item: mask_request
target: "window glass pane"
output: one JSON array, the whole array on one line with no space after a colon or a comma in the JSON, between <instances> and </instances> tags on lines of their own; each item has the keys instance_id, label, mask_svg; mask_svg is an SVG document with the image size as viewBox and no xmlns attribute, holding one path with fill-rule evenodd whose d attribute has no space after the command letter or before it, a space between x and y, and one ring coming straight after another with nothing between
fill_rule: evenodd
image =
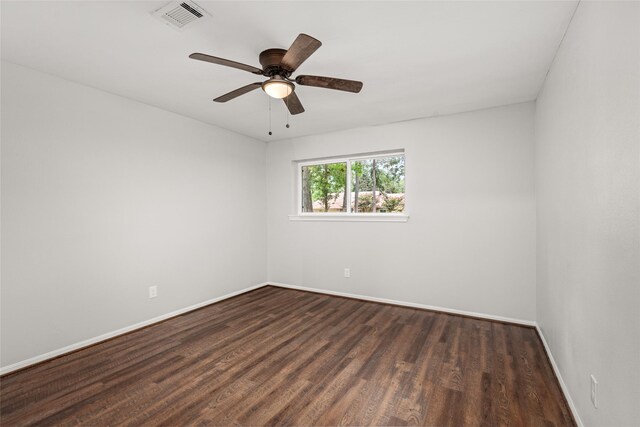
<instances>
[{"instance_id":1,"label":"window glass pane","mask_svg":"<svg viewBox=\"0 0 640 427\"><path fill-rule=\"evenodd\" d=\"M404 211L405 188L405 163L404 155L396 155L398 156L381 157L351 161L351 210L355 213L400 213Z\"/></svg>"},{"instance_id":2,"label":"window glass pane","mask_svg":"<svg viewBox=\"0 0 640 427\"><path fill-rule=\"evenodd\" d=\"M346 179L347 165L345 161L336 163L302 166L301 170L302 190L301 189L302 212L331 213L342 212L346 212Z\"/></svg>"}]
</instances>

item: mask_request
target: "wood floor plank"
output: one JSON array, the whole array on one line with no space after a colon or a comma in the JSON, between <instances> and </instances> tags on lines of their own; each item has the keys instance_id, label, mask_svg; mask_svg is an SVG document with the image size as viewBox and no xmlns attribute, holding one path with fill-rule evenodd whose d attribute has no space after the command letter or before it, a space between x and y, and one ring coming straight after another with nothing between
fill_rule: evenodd
<instances>
[{"instance_id":1,"label":"wood floor plank","mask_svg":"<svg viewBox=\"0 0 640 427\"><path fill-rule=\"evenodd\" d=\"M132 426L327 425L540 426L575 426L574 422L536 331L529 327L267 286L92 346L0 378L0 425L128 425Z\"/></svg>"}]
</instances>

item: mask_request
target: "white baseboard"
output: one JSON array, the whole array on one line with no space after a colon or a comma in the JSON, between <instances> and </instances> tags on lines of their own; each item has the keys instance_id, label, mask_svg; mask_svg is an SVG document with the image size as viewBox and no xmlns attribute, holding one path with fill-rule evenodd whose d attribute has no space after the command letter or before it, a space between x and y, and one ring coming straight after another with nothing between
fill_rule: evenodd
<instances>
[{"instance_id":1,"label":"white baseboard","mask_svg":"<svg viewBox=\"0 0 640 427\"><path fill-rule=\"evenodd\" d=\"M205 301L194 305L177 310L110 332L45 353L4 367L0 367L0 376L22 368L51 359L56 357L100 342L141 328L179 315L235 296L267 285L269 283L260 283L260 284Z\"/></svg>"},{"instance_id":2,"label":"white baseboard","mask_svg":"<svg viewBox=\"0 0 640 427\"><path fill-rule=\"evenodd\" d=\"M568 389L562 377L559 369L543 334L538 324L535 325L536 329L540 338L542 342L556 376L561 387L563 393L572 413L578 427L584 427L584 425L580 418L576 407L571 397Z\"/></svg>"},{"instance_id":3,"label":"white baseboard","mask_svg":"<svg viewBox=\"0 0 640 427\"><path fill-rule=\"evenodd\" d=\"M517 324L534 327L537 326L536 322L527 320L510 318L482 313L453 309L435 306L407 302L388 299L347 293L307 287L286 284L274 282L267 282L272 286L319 293L330 295L339 296L362 300L396 305L422 309L426 309L441 312L468 316Z\"/></svg>"}]
</instances>

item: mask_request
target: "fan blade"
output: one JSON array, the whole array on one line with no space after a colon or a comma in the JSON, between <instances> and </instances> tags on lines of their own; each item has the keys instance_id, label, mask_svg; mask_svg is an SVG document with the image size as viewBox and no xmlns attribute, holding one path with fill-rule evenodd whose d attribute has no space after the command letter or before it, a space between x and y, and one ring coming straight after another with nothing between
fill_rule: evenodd
<instances>
[{"instance_id":1,"label":"fan blade","mask_svg":"<svg viewBox=\"0 0 640 427\"><path fill-rule=\"evenodd\" d=\"M300 34L295 40L284 56L281 61L281 66L286 69L292 72L296 70L300 65L318 49L323 44L318 40L305 34Z\"/></svg>"},{"instance_id":2,"label":"fan blade","mask_svg":"<svg viewBox=\"0 0 640 427\"><path fill-rule=\"evenodd\" d=\"M303 113L305 111L299 99L294 91L290 95L282 99L289 110L292 115Z\"/></svg>"},{"instance_id":3,"label":"fan blade","mask_svg":"<svg viewBox=\"0 0 640 427\"><path fill-rule=\"evenodd\" d=\"M208 55L200 53L194 53L190 55L189 54L189 58L221 65L243 70L256 74L260 75L264 74L262 70L256 67L241 63L229 60Z\"/></svg>"},{"instance_id":4,"label":"fan blade","mask_svg":"<svg viewBox=\"0 0 640 427\"><path fill-rule=\"evenodd\" d=\"M223 103L254 90L262 86L262 83L257 82L242 87L228 93L219 97L214 99L215 102L219 102Z\"/></svg>"},{"instance_id":5,"label":"fan blade","mask_svg":"<svg viewBox=\"0 0 640 427\"><path fill-rule=\"evenodd\" d=\"M359 93L363 86L363 83L359 81L348 80L329 77L303 75L299 75L295 81L299 84L305 86L312 86L331 89L357 93Z\"/></svg>"}]
</instances>

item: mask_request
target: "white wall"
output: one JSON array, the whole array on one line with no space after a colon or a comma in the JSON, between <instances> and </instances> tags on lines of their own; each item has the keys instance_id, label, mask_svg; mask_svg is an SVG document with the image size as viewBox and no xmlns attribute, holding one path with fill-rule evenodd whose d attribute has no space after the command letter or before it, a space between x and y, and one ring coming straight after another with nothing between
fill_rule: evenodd
<instances>
[{"instance_id":1,"label":"white wall","mask_svg":"<svg viewBox=\"0 0 640 427\"><path fill-rule=\"evenodd\" d=\"M537 234L537 318L585 426L637 426L640 415L640 82L640 3L604 2L581 2L552 67L536 106L536 178L538 209ZM590 399L590 373L599 380L599 409L593 409Z\"/></svg>"},{"instance_id":2,"label":"white wall","mask_svg":"<svg viewBox=\"0 0 640 427\"><path fill-rule=\"evenodd\" d=\"M535 211L533 157L533 102L467 113L352 130L271 143L267 149L268 227L268 277L270 281L489 314L527 320L535 320ZM406 149L406 166L407 208L410 218L407 223L317 222L289 221L288 214L295 213L293 161L299 160L393 149ZM344 267L351 267L351 279L342 278Z\"/></svg>"},{"instance_id":3,"label":"white wall","mask_svg":"<svg viewBox=\"0 0 640 427\"><path fill-rule=\"evenodd\" d=\"M15 65L2 62L2 288L1 325L3 366L262 282L266 276L265 183L265 144L203 123ZM158 285L159 297L147 298L147 286Z\"/></svg>"}]
</instances>

